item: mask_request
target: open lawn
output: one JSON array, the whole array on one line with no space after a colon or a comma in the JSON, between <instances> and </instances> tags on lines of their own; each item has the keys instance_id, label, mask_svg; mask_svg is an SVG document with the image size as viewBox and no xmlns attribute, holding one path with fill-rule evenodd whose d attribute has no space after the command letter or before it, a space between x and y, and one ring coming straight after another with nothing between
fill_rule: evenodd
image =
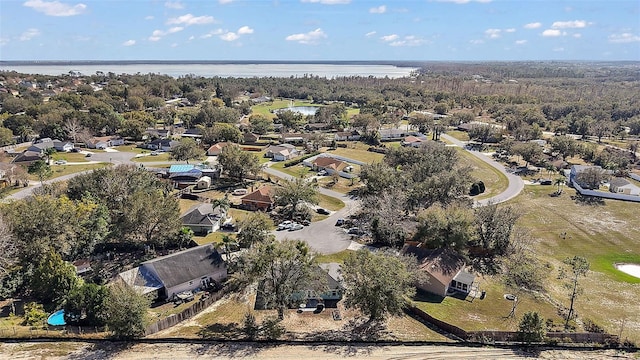
<instances>
[{"instance_id":1,"label":"open lawn","mask_svg":"<svg viewBox=\"0 0 640 360\"><path fill-rule=\"evenodd\" d=\"M446 134L451 136L461 141L469 141L470 139L467 132L457 130L453 130L451 131L447 131Z\"/></svg>"},{"instance_id":2,"label":"open lawn","mask_svg":"<svg viewBox=\"0 0 640 360\"><path fill-rule=\"evenodd\" d=\"M321 178L318 182L319 186L344 194L346 194L358 188L362 184L359 182L359 178L349 179L344 178L340 177L337 183L334 183L330 176L326 176Z\"/></svg>"},{"instance_id":3,"label":"open lawn","mask_svg":"<svg viewBox=\"0 0 640 360\"><path fill-rule=\"evenodd\" d=\"M168 161L172 160L169 153L167 152L163 152L165 153L160 153L157 155L151 155L136 157L132 158L131 161L144 163L145 162L153 162L164 161Z\"/></svg>"},{"instance_id":4,"label":"open lawn","mask_svg":"<svg viewBox=\"0 0 640 360\"><path fill-rule=\"evenodd\" d=\"M322 194L318 195L319 206L328 210L332 211L336 211L341 209L345 206L344 202L343 202L339 199Z\"/></svg>"},{"instance_id":5,"label":"open lawn","mask_svg":"<svg viewBox=\"0 0 640 360\"><path fill-rule=\"evenodd\" d=\"M301 163L293 166L287 167L284 166L285 162L277 162L270 166L274 169L295 177L301 177L310 174L314 173L310 168L306 166Z\"/></svg>"},{"instance_id":6,"label":"open lawn","mask_svg":"<svg viewBox=\"0 0 640 360\"><path fill-rule=\"evenodd\" d=\"M338 263L342 264L346 260L349 255L350 254L354 252L353 250L344 250L342 251L337 253L326 255L320 255L316 256L316 261L319 263Z\"/></svg>"},{"instance_id":7,"label":"open lawn","mask_svg":"<svg viewBox=\"0 0 640 360\"><path fill-rule=\"evenodd\" d=\"M122 145L120 146L116 146L111 148L113 149L122 152L126 152L138 154L150 153L153 150L145 149L141 148L134 145Z\"/></svg>"},{"instance_id":8,"label":"open lawn","mask_svg":"<svg viewBox=\"0 0 640 360\"><path fill-rule=\"evenodd\" d=\"M65 160L68 162L87 162L91 160L91 158L87 158L84 154L79 153L67 152L57 152L53 154L52 153L51 158L52 162L55 162L57 160Z\"/></svg>"},{"instance_id":9,"label":"open lawn","mask_svg":"<svg viewBox=\"0 0 640 360\"><path fill-rule=\"evenodd\" d=\"M613 200L593 201L576 196L575 190L566 187L560 197L552 197L548 195L554 191L553 187L526 186L521 195L509 202L522 211L523 215L519 221L522 226L531 230L532 235L539 240L535 247L536 255L557 269L563 259L577 255L585 257L590 262L592 271L580 282L585 292L577 299L576 308L581 319L590 318L610 332L618 333L624 320L623 337L628 336L635 341L640 341L640 313L636 306L640 297L640 279L629 276L615 269L614 264L620 262L640 264L640 228L637 224L640 204ZM568 299L561 280L557 280L558 270L549 271L548 291L554 299L568 306Z\"/></svg>"},{"instance_id":10,"label":"open lawn","mask_svg":"<svg viewBox=\"0 0 640 360\"><path fill-rule=\"evenodd\" d=\"M100 163L96 164L76 165L51 165L52 175L47 179L51 179L66 175L72 174L85 171L92 170L105 167L111 165L108 163ZM39 181L38 177L35 175L29 175L29 180Z\"/></svg>"},{"instance_id":11,"label":"open lawn","mask_svg":"<svg viewBox=\"0 0 640 360\"><path fill-rule=\"evenodd\" d=\"M334 150L328 151L327 153L341 156L360 161L369 164L379 162L383 160L384 154L372 152L367 151L368 146L366 144L354 142L349 142L347 148L338 148Z\"/></svg>"},{"instance_id":12,"label":"open lawn","mask_svg":"<svg viewBox=\"0 0 640 360\"><path fill-rule=\"evenodd\" d=\"M462 166L470 166L472 170L471 174L475 179L483 181L486 189L485 192L473 198L475 200L480 200L492 197L504 191L508 186L508 180L506 176L496 169L485 162L479 159L472 154L456 146L455 148L459 155L459 164Z\"/></svg>"}]
</instances>

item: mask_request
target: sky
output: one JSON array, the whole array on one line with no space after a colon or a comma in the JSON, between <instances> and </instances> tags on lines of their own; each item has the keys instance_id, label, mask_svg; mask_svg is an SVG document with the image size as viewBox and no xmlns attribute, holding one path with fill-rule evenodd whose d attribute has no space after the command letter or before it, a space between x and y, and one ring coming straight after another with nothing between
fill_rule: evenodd
<instances>
[{"instance_id":1,"label":"sky","mask_svg":"<svg viewBox=\"0 0 640 360\"><path fill-rule=\"evenodd\" d=\"M549 60L640 60L640 0L585 0L573 1L551 0L284 0L127 0L0 0L0 60L302 60L311 61L334 60L500 61Z\"/></svg>"}]
</instances>

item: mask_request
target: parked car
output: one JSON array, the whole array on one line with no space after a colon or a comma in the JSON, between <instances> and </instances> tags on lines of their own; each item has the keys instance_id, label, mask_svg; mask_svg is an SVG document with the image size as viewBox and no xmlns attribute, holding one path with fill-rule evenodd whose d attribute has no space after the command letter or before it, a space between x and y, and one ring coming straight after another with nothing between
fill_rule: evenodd
<instances>
[{"instance_id":1,"label":"parked car","mask_svg":"<svg viewBox=\"0 0 640 360\"><path fill-rule=\"evenodd\" d=\"M354 235L360 235L364 233L357 227L352 227L347 230L348 235L349 234Z\"/></svg>"},{"instance_id":2,"label":"parked car","mask_svg":"<svg viewBox=\"0 0 640 360\"><path fill-rule=\"evenodd\" d=\"M228 222L230 223L224 223L221 227L221 229L229 231L236 231L236 225L232 223Z\"/></svg>"},{"instance_id":3,"label":"parked car","mask_svg":"<svg viewBox=\"0 0 640 360\"><path fill-rule=\"evenodd\" d=\"M279 224L278 223L277 230L279 231L283 230L290 229L290 228L293 224L294 223L288 220L286 221L284 221Z\"/></svg>"},{"instance_id":4,"label":"parked car","mask_svg":"<svg viewBox=\"0 0 640 360\"><path fill-rule=\"evenodd\" d=\"M294 231L303 229L305 227L301 224L297 223L293 223L289 228L288 231Z\"/></svg>"},{"instance_id":5,"label":"parked car","mask_svg":"<svg viewBox=\"0 0 640 360\"><path fill-rule=\"evenodd\" d=\"M76 153L77 153L81 151L80 148L75 148L75 147L70 151Z\"/></svg>"},{"instance_id":6,"label":"parked car","mask_svg":"<svg viewBox=\"0 0 640 360\"><path fill-rule=\"evenodd\" d=\"M58 165L62 165L67 164L67 161L65 160L56 160L54 164Z\"/></svg>"},{"instance_id":7,"label":"parked car","mask_svg":"<svg viewBox=\"0 0 640 360\"><path fill-rule=\"evenodd\" d=\"M300 223L304 226L308 226L312 223L308 220L302 220Z\"/></svg>"},{"instance_id":8,"label":"parked car","mask_svg":"<svg viewBox=\"0 0 640 360\"><path fill-rule=\"evenodd\" d=\"M157 151L153 151L149 154L152 156L156 156L159 155L159 152Z\"/></svg>"},{"instance_id":9,"label":"parked car","mask_svg":"<svg viewBox=\"0 0 640 360\"><path fill-rule=\"evenodd\" d=\"M92 153L88 153L84 156L87 157L91 157L92 155Z\"/></svg>"},{"instance_id":10,"label":"parked car","mask_svg":"<svg viewBox=\"0 0 640 360\"><path fill-rule=\"evenodd\" d=\"M319 214L325 215L329 215L330 213L329 211L323 208L317 208L316 211Z\"/></svg>"},{"instance_id":11,"label":"parked car","mask_svg":"<svg viewBox=\"0 0 640 360\"><path fill-rule=\"evenodd\" d=\"M328 174L326 170L325 171L324 169L320 171L316 174L319 176L326 176Z\"/></svg>"},{"instance_id":12,"label":"parked car","mask_svg":"<svg viewBox=\"0 0 640 360\"><path fill-rule=\"evenodd\" d=\"M232 194L236 196L245 195L249 192L248 191L247 189L237 189L233 190Z\"/></svg>"},{"instance_id":13,"label":"parked car","mask_svg":"<svg viewBox=\"0 0 640 360\"><path fill-rule=\"evenodd\" d=\"M343 218L340 218L336 221L335 226L340 226L344 225L345 222Z\"/></svg>"}]
</instances>

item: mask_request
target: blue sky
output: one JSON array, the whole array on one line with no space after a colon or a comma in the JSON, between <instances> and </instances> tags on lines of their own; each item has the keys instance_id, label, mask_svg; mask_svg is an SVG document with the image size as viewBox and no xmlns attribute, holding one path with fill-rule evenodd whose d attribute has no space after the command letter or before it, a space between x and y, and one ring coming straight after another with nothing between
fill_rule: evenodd
<instances>
[{"instance_id":1,"label":"blue sky","mask_svg":"<svg viewBox=\"0 0 640 360\"><path fill-rule=\"evenodd\" d=\"M0 60L445 60L468 61L495 60L640 60L640 0L583 0L577 1L543 0L535 1L501 0L227 0L172 1L121 0L0 0Z\"/></svg>"}]
</instances>

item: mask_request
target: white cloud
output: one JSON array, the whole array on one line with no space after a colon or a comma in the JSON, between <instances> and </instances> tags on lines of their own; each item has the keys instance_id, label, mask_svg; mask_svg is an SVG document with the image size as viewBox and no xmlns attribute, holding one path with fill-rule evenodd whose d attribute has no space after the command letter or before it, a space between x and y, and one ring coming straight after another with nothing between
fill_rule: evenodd
<instances>
[{"instance_id":1,"label":"white cloud","mask_svg":"<svg viewBox=\"0 0 640 360\"><path fill-rule=\"evenodd\" d=\"M323 32L321 28L316 28L318 29L305 33L293 34L286 37L285 40L290 41L295 41L302 44L313 44L317 43L321 39L327 38L327 35Z\"/></svg>"},{"instance_id":2,"label":"white cloud","mask_svg":"<svg viewBox=\"0 0 640 360\"><path fill-rule=\"evenodd\" d=\"M557 47L552 50L555 52L563 52L565 49L562 47Z\"/></svg>"},{"instance_id":3,"label":"white cloud","mask_svg":"<svg viewBox=\"0 0 640 360\"><path fill-rule=\"evenodd\" d=\"M426 41L422 39L413 35L408 35L401 39L398 39L389 43L390 46L398 47L405 46L417 46L422 45Z\"/></svg>"},{"instance_id":4,"label":"white cloud","mask_svg":"<svg viewBox=\"0 0 640 360\"><path fill-rule=\"evenodd\" d=\"M372 31L365 34L366 37L370 37L374 36L377 32L376 31Z\"/></svg>"},{"instance_id":5,"label":"white cloud","mask_svg":"<svg viewBox=\"0 0 640 360\"><path fill-rule=\"evenodd\" d=\"M557 37L562 35L563 34L560 30L554 29L547 29L542 32L542 36L547 37Z\"/></svg>"},{"instance_id":6,"label":"white cloud","mask_svg":"<svg viewBox=\"0 0 640 360\"><path fill-rule=\"evenodd\" d=\"M470 43L476 45L483 44L484 42L484 40L480 39L476 39L474 40L470 40Z\"/></svg>"},{"instance_id":7,"label":"white cloud","mask_svg":"<svg viewBox=\"0 0 640 360\"><path fill-rule=\"evenodd\" d=\"M195 39L195 35L194 37L193 35L189 37L188 40L191 41Z\"/></svg>"},{"instance_id":8,"label":"white cloud","mask_svg":"<svg viewBox=\"0 0 640 360\"><path fill-rule=\"evenodd\" d=\"M242 26L242 27L238 29L237 33L240 35L251 34L254 32L254 29L253 29L248 26Z\"/></svg>"},{"instance_id":9,"label":"white cloud","mask_svg":"<svg viewBox=\"0 0 640 360\"><path fill-rule=\"evenodd\" d=\"M132 46L136 44L136 41L131 39L132 40L128 40L126 41L121 45L126 46Z\"/></svg>"},{"instance_id":10,"label":"white cloud","mask_svg":"<svg viewBox=\"0 0 640 360\"><path fill-rule=\"evenodd\" d=\"M390 35L386 35L381 37L381 41L382 40L386 42L391 42L396 40L400 38L399 37L397 34L392 34Z\"/></svg>"},{"instance_id":11,"label":"white cloud","mask_svg":"<svg viewBox=\"0 0 640 360\"><path fill-rule=\"evenodd\" d=\"M503 30L508 33L512 33L516 32L516 29L514 28L510 28Z\"/></svg>"},{"instance_id":12,"label":"white cloud","mask_svg":"<svg viewBox=\"0 0 640 360\"><path fill-rule=\"evenodd\" d=\"M551 27L554 29L558 29L577 28L585 28L585 27L590 24L583 20L576 20L572 21L558 21L553 23Z\"/></svg>"},{"instance_id":13,"label":"white cloud","mask_svg":"<svg viewBox=\"0 0 640 360\"><path fill-rule=\"evenodd\" d=\"M22 41L28 41L37 36L41 35L41 33L38 29L34 28L29 28L19 36L19 40Z\"/></svg>"},{"instance_id":14,"label":"white cloud","mask_svg":"<svg viewBox=\"0 0 640 360\"><path fill-rule=\"evenodd\" d=\"M226 4L232 3L235 0L218 0L219 4L225 5Z\"/></svg>"},{"instance_id":15,"label":"white cloud","mask_svg":"<svg viewBox=\"0 0 640 360\"><path fill-rule=\"evenodd\" d=\"M187 26L192 25L199 25L206 24L215 22L213 16L200 16L196 17L191 14L187 14L175 18L171 18L167 20L167 24L171 25L172 24L176 24L178 25L183 24Z\"/></svg>"},{"instance_id":16,"label":"white cloud","mask_svg":"<svg viewBox=\"0 0 640 360\"><path fill-rule=\"evenodd\" d=\"M163 37L166 35L179 32L185 29L182 27L176 26L178 27L172 27L165 31L161 30L154 30L151 36L147 39L150 41L158 41Z\"/></svg>"},{"instance_id":17,"label":"white cloud","mask_svg":"<svg viewBox=\"0 0 640 360\"><path fill-rule=\"evenodd\" d=\"M382 14L386 12L387 10L386 6L384 5L380 5L382 6L374 7L369 9L369 12L375 14Z\"/></svg>"},{"instance_id":18,"label":"white cloud","mask_svg":"<svg viewBox=\"0 0 640 360\"><path fill-rule=\"evenodd\" d=\"M219 35L224 33L225 32L221 29L215 29L217 30L213 30L208 33L201 36L200 37L204 39L211 38L211 37Z\"/></svg>"},{"instance_id":19,"label":"white cloud","mask_svg":"<svg viewBox=\"0 0 640 360\"><path fill-rule=\"evenodd\" d=\"M524 28L529 29L534 29L539 28L543 25L539 22L532 22L534 23L529 23L524 25Z\"/></svg>"},{"instance_id":20,"label":"white cloud","mask_svg":"<svg viewBox=\"0 0 640 360\"><path fill-rule=\"evenodd\" d=\"M486 30L485 31L485 35L490 38L493 39L499 38L501 35L502 30L500 29L488 29Z\"/></svg>"},{"instance_id":21,"label":"white cloud","mask_svg":"<svg viewBox=\"0 0 640 360\"><path fill-rule=\"evenodd\" d=\"M173 1L169 1L165 2L164 6L171 9L182 9L185 7L184 4L179 1L171 2Z\"/></svg>"},{"instance_id":22,"label":"white cloud","mask_svg":"<svg viewBox=\"0 0 640 360\"><path fill-rule=\"evenodd\" d=\"M79 15L85 11L87 7L85 4L79 3L74 5L62 3L58 1L54 1L48 2L40 0L29 0L23 3L24 6L32 8L37 11L49 16L58 16L62 17Z\"/></svg>"},{"instance_id":23,"label":"white cloud","mask_svg":"<svg viewBox=\"0 0 640 360\"><path fill-rule=\"evenodd\" d=\"M9 43L10 39L7 37L0 37L0 46L7 45L5 44Z\"/></svg>"},{"instance_id":24,"label":"white cloud","mask_svg":"<svg viewBox=\"0 0 640 360\"><path fill-rule=\"evenodd\" d=\"M582 36L582 34L580 33L576 33L572 35L574 38L581 38Z\"/></svg>"},{"instance_id":25,"label":"white cloud","mask_svg":"<svg viewBox=\"0 0 640 360\"><path fill-rule=\"evenodd\" d=\"M221 39L225 41L234 41L238 39L239 37L239 35L233 32L228 32L220 36Z\"/></svg>"},{"instance_id":26,"label":"white cloud","mask_svg":"<svg viewBox=\"0 0 640 360\"><path fill-rule=\"evenodd\" d=\"M153 20L154 18L154 16L150 15L148 16L147 16L143 19L148 20Z\"/></svg>"},{"instance_id":27,"label":"white cloud","mask_svg":"<svg viewBox=\"0 0 640 360\"><path fill-rule=\"evenodd\" d=\"M306 3L318 3L328 5L344 4L348 4L352 1L350 0L301 0L301 2Z\"/></svg>"},{"instance_id":28,"label":"white cloud","mask_svg":"<svg viewBox=\"0 0 640 360\"><path fill-rule=\"evenodd\" d=\"M608 37L608 41L611 43L625 43L640 42L640 35L636 35L631 33L623 33L619 34L613 34Z\"/></svg>"},{"instance_id":29,"label":"white cloud","mask_svg":"<svg viewBox=\"0 0 640 360\"><path fill-rule=\"evenodd\" d=\"M515 43L517 45L523 45L527 43L527 40L516 40Z\"/></svg>"},{"instance_id":30,"label":"white cloud","mask_svg":"<svg viewBox=\"0 0 640 360\"><path fill-rule=\"evenodd\" d=\"M168 29L166 33L169 34L179 32L183 30L185 28L183 27L173 27L169 29Z\"/></svg>"}]
</instances>

